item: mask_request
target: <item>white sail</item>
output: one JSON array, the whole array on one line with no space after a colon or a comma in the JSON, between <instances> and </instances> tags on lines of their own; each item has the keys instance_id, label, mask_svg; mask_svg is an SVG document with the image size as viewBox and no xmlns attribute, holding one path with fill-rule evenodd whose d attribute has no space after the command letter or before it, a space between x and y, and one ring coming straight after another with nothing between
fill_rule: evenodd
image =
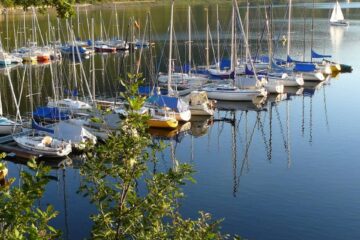
<instances>
[{"instance_id":1,"label":"white sail","mask_svg":"<svg viewBox=\"0 0 360 240\"><path fill-rule=\"evenodd\" d=\"M342 21L344 20L344 16L341 9L340 5L337 1L336 4L335 4L331 15L330 22L335 22Z\"/></svg>"}]
</instances>

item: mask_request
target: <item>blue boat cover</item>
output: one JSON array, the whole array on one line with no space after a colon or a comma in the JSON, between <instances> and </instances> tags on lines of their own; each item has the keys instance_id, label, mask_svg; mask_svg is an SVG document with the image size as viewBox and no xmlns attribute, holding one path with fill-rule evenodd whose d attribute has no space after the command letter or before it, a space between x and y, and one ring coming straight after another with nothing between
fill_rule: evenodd
<instances>
[{"instance_id":1,"label":"blue boat cover","mask_svg":"<svg viewBox=\"0 0 360 240\"><path fill-rule=\"evenodd\" d=\"M68 53L73 53L77 54L79 52L80 54L84 54L86 51L86 49L80 46L76 46L70 45L72 46L65 46L61 48L62 51Z\"/></svg>"},{"instance_id":2,"label":"blue boat cover","mask_svg":"<svg viewBox=\"0 0 360 240\"><path fill-rule=\"evenodd\" d=\"M138 88L138 92L140 95L144 95L148 96L152 94L157 94L155 90L154 92L154 87L148 86L139 86ZM163 95L166 95L168 93L167 89L160 89L160 93Z\"/></svg>"},{"instance_id":3,"label":"blue boat cover","mask_svg":"<svg viewBox=\"0 0 360 240\"><path fill-rule=\"evenodd\" d=\"M296 71L307 72L311 72L315 70L316 68L317 67L313 64L309 63L296 63L294 69L292 70Z\"/></svg>"},{"instance_id":4,"label":"blue boat cover","mask_svg":"<svg viewBox=\"0 0 360 240\"><path fill-rule=\"evenodd\" d=\"M311 57L314 58L330 58L333 56L329 55L322 55L317 53L313 50L311 50Z\"/></svg>"},{"instance_id":5,"label":"blue boat cover","mask_svg":"<svg viewBox=\"0 0 360 240\"><path fill-rule=\"evenodd\" d=\"M276 58L272 60L276 63L275 64L279 65L283 65L287 63L288 62L282 59Z\"/></svg>"},{"instance_id":6,"label":"blue boat cover","mask_svg":"<svg viewBox=\"0 0 360 240\"><path fill-rule=\"evenodd\" d=\"M248 75L254 75L254 72L253 71L249 69L248 65L246 63L245 68L245 74Z\"/></svg>"},{"instance_id":7,"label":"blue boat cover","mask_svg":"<svg viewBox=\"0 0 360 240\"><path fill-rule=\"evenodd\" d=\"M310 97L314 95L315 91L315 89L313 88L304 88L303 91L303 95L306 96L310 96Z\"/></svg>"},{"instance_id":8,"label":"blue boat cover","mask_svg":"<svg viewBox=\"0 0 360 240\"><path fill-rule=\"evenodd\" d=\"M287 62L290 63L295 62L288 54L287 58Z\"/></svg>"},{"instance_id":9,"label":"blue boat cover","mask_svg":"<svg viewBox=\"0 0 360 240\"><path fill-rule=\"evenodd\" d=\"M53 134L54 134L54 130L52 129L51 129L41 126L33 120L32 121L32 128L36 130L47 132Z\"/></svg>"},{"instance_id":10,"label":"blue boat cover","mask_svg":"<svg viewBox=\"0 0 360 240\"><path fill-rule=\"evenodd\" d=\"M265 63L269 63L270 61L269 56L265 55L261 55L263 56L259 56L258 60L261 62Z\"/></svg>"},{"instance_id":11,"label":"blue boat cover","mask_svg":"<svg viewBox=\"0 0 360 240\"><path fill-rule=\"evenodd\" d=\"M272 59L271 63L271 67L273 71L280 72L287 72L289 71L285 68L281 66L279 66L277 62L273 59Z\"/></svg>"},{"instance_id":12,"label":"blue boat cover","mask_svg":"<svg viewBox=\"0 0 360 240\"><path fill-rule=\"evenodd\" d=\"M66 89L64 89L64 94L67 95L74 96L78 96L79 94L77 89L72 90Z\"/></svg>"},{"instance_id":13,"label":"blue boat cover","mask_svg":"<svg viewBox=\"0 0 360 240\"><path fill-rule=\"evenodd\" d=\"M231 67L231 60L229 59L221 59L220 64L220 68L221 70L228 69Z\"/></svg>"},{"instance_id":14,"label":"blue boat cover","mask_svg":"<svg viewBox=\"0 0 360 240\"><path fill-rule=\"evenodd\" d=\"M191 67L190 65L186 64L182 65L184 66L175 66L175 72L182 72L186 73L190 71Z\"/></svg>"},{"instance_id":15,"label":"blue boat cover","mask_svg":"<svg viewBox=\"0 0 360 240\"><path fill-rule=\"evenodd\" d=\"M33 113L33 117L38 119L51 120L66 120L70 118L70 117L67 113L61 112L60 112L59 108L53 107L37 107L35 111Z\"/></svg>"},{"instance_id":16,"label":"blue boat cover","mask_svg":"<svg viewBox=\"0 0 360 240\"><path fill-rule=\"evenodd\" d=\"M182 100L176 97L167 96L161 95L154 95L147 99L147 102L155 105L161 107L167 107L173 110L174 111L179 112L186 111L188 107Z\"/></svg>"}]
</instances>

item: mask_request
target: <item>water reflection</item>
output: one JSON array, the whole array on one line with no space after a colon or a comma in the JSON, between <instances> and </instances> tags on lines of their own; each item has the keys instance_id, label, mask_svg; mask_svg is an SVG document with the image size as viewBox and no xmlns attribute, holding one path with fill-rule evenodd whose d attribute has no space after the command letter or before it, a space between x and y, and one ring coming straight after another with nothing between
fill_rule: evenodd
<instances>
[{"instance_id":1,"label":"water reflection","mask_svg":"<svg viewBox=\"0 0 360 240\"><path fill-rule=\"evenodd\" d=\"M195 137L199 137L203 136L207 134L209 129L214 122L212 116L193 116L191 119L191 127L190 134Z\"/></svg>"},{"instance_id":2,"label":"water reflection","mask_svg":"<svg viewBox=\"0 0 360 240\"><path fill-rule=\"evenodd\" d=\"M330 26L329 29L331 42L332 48L335 54L339 52L340 47L343 43L343 39L344 33L345 32L347 28L342 27Z\"/></svg>"}]
</instances>

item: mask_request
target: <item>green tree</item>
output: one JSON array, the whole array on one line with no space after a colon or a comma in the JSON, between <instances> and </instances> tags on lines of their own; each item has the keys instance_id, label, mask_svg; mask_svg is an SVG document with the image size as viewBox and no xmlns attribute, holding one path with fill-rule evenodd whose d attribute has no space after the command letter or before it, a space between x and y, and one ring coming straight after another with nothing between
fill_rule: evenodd
<instances>
[{"instance_id":1,"label":"green tree","mask_svg":"<svg viewBox=\"0 0 360 240\"><path fill-rule=\"evenodd\" d=\"M26 10L31 7L35 7L38 8L43 11L48 7L54 7L57 11L58 15L63 18L67 18L73 15L74 15L74 11L73 4L75 4L75 0L0 0L1 5L2 5L6 7L21 7L25 9L23 10Z\"/></svg>"},{"instance_id":2,"label":"green tree","mask_svg":"<svg viewBox=\"0 0 360 240\"><path fill-rule=\"evenodd\" d=\"M183 219L179 212L179 199L185 195L180 187L189 181L193 181L191 175L193 171L191 166L187 164L180 164L175 160L174 166L166 171L155 173L148 168L149 163L156 162L156 153L164 148L163 144L154 144L147 131L146 117L137 113L144 103L145 99L137 94L138 85L143 81L141 75L129 75L130 82L122 84L126 90L123 96L129 104L127 110L129 115L121 124L118 133L111 135L105 144L98 147L94 154L88 154L88 160L80 171L86 180L81 188L81 192L88 196L98 209L98 213L91 217L94 223L91 235L93 239L220 239L224 237L219 231L219 221L212 221L209 214L201 213L197 220ZM139 193L137 187L142 184L146 190Z\"/></svg>"},{"instance_id":3,"label":"green tree","mask_svg":"<svg viewBox=\"0 0 360 240\"><path fill-rule=\"evenodd\" d=\"M21 171L21 178L22 184L18 187L12 186L15 180L13 178L7 181L4 185L0 187L0 239L12 240L13 239L54 239L60 236L60 232L52 227L49 223L49 221L57 216L58 212L54 211L53 207L49 205L44 210L36 206L36 201L42 197L45 190L45 187L49 181L48 175L50 168L37 163L33 160L28 162L29 171ZM4 162L0 163L4 168Z\"/></svg>"}]
</instances>

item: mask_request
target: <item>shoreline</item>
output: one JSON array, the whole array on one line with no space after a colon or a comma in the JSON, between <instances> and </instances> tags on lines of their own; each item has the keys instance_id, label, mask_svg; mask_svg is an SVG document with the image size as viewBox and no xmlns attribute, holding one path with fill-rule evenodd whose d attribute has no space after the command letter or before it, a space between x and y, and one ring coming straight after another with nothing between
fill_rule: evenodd
<instances>
[{"instance_id":1,"label":"shoreline","mask_svg":"<svg viewBox=\"0 0 360 240\"><path fill-rule=\"evenodd\" d=\"M128 0L124 1L108 1L93 3L78 3L73 5L75 12L77 8L78 9L80 10L85 9L89 9L110 8L114 7L114 5L118 6L119 8L123 8L128 6L147 5L170 5L169 1L163 0L141 0L131 1ZM194 5L198 4L202 4L206 3L210 4L219 0L192 0L188 1L178 1L177 3L178 5L189 4L189 3ZM21 7L11 7L7 8L3 6L0 3L0 8L2 16L3 15L7 12L5 11L15 13L19 12L23 13L24 11L25 10ZM48 7L44 9L54 10L56 9L52 7ZM224 0L224 2L231 2L231 0ZM30 12L31 7L29 7L29 9L25 12Z\"/></svg>"}]
</instances>

